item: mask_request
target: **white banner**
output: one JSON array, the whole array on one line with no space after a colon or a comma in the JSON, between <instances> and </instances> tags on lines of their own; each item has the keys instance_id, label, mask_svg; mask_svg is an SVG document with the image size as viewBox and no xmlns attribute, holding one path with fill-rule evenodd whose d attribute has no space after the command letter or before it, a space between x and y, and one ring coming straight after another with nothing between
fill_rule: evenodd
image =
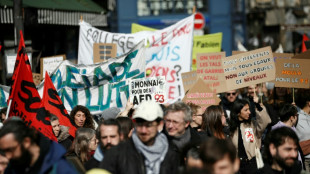
<instances>
[{"instance_id":1,"label":"white banner","mask_svg":"<svg viewBox=\"0 0 310 174\"><path fill-rule=\"evenodd\" d=\"M166 81L164 76L160 76L156 77L136 79L129 80L129 88L130 98L131 102L135 105L139 105L142 101L147 100L152 100L158 103L162 104L166 103Z\"/></svg>"},{"instance_id":2,"label":"white banner","mask_svg":"<svg viewBox=\"0 0 310 174\"><path fill-rule=\"evenodd\" d=\"M93 43L117 43L117 54L120 55L125 53L136 43L146 38L150 46L146 50L145 55L147 64L146 73L148 77L159 76L165 76L167 82L168 100L168 104L182 99L184 95L181 77L181 73L190 71L193 39L193 26L194 16L192 15L171 26L161 30L151 31L144 31L133 34L129 34L111 33L96 29L83 21L80 25L79 52L78 59L78 63L93 64Z\"/></svg>"},{"instance_id":3,"label":"white banner","mask_svg":"<svg viewBox=\"0 0 310 174\"><path fill-rule=\"evenodd\" d=\"M62 100L66 108L69 112L77 105L84 105L90 110L92 114L99 114L104 110L111 107L116 107L121 108L125 107L127 100L129 97L129 89L126 83L126 79L141 78L145 77L145 58L144 54L145 50L144 45L144 41L142 41L129 52L119 57L109 59L108 61L91 65L75 65L66 60L59 65L50 76L52 81ZM39 86L39 93L43 94L43 87L44 81Z\"/></svg>"}]
</instances>

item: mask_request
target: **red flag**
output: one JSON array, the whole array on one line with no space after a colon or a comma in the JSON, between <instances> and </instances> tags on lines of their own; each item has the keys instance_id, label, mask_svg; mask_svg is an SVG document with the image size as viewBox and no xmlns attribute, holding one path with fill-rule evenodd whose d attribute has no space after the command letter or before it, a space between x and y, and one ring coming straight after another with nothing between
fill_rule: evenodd
<instances>
[{"instance_id":1,"label":"red flag","mask_svg":"<svg viewBox=\"0 0 310 174\"><path fill-rule=\"evenodd\" d=\"M31 70L27 67L26 62L24 56L21 56L18 73L16 77L15 82L11 88L13 88L11 96L12 96L12 102L9 113L9 116L19 116L28 126L33 127L50 139L57 141L56 137L53 133L49 118L46 118L46 112L45 108L41 106L42 104L41 99L33 81L32 74Z\"/></svg>"},{"instance_id":2,"label":"red flag","mask_svg":"<svg viewBox=\"0 0 310 174\"><path fill-rule=\"evenodd\" d=\"M59 96L47 72L46 72L45 76L44 89L42 101L42 103L46 110L58 117L59 121L59 124L65 126L69 127L69 134L73 137L75 137L76 126L75 128L73 121L69 116L67 111L64 106L62 101Z\"/></svg>"},{"instance_id":3,"label":"red flag","mask_svg":"<svg viewBox=\"0 0 310 174\"><path fill-rule=\"evenodd\" d=\"M0 52L2 47L0 44Z\"/></svg>"},{"instance_id":4,"label":"red flag","mask_svg":"<svg viewBox=\"0 0 310 174\"><path fill-rule=\"evenodd\" d=\"M306 44L305 46L305 41L308 41L309 39L306 34L303 34L302 46L302 50L300 51L304 52L307 51Z\"/></svg>"},{"instance_id":5,"label":"red flag","mask_svg":"<svg viewBox=\"0 0 310 174\"><path fill-rule=\"evenodd\" d=\"M31 71L31 67L30 64L29 59L25 51L25 45L22 31L20 31L20 39L17 55L16 59L13 73L12 78L12 87L14 84L15 80L18 73L18 69L19 63L21 59L21 57L24 57L25 62L28 69ZM13 91L12 91L13 89L11 88L10 94L8 98L8 101L7 101L9 104L9 100L12 99L12 95Z\"/></svg>"}]
</instances>

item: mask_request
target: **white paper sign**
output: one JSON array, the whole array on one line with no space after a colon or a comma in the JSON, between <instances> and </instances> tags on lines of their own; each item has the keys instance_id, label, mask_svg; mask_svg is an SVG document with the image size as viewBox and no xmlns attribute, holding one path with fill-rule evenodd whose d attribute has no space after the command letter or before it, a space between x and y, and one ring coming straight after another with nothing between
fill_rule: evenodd
<instances>
[{"instance_id":1,"label":"white paper sign","mask_svg":"<svg viewBox=\"0 0 310 174\"><path fill-rule=\"evenodd\" d=\"M45 73L47 70L48 74L51 74L65 58L63 57L65 56L56 56L54 57L50 57L42 58L41 74L43 75L43 78L45 78Z\"/></svg>"},{"instance_id":2,"label":"white paper sign","mask_svg":"<svg viewBox=\"0 0 310 174\"><path fill-rule=\"evenodd\" d=\"M129 81L129 86L130 98L131 102L135 105L139 105L142 101L147 100L152 100L156 102L161 104L165 103L167 99L166 96L166 81L164 76L160 76L156 77L146 78L137 79L133 79Z\"/></svg>"},{"instance_id":3,"label":"white paper sign","mask_svg":"<svg viewBox=\"0 0 310 174\"><path fill-rule=\"evenodd\" d=\"M13 54L11 55L6 55L7 60L6 61L7 69L7 73L9 74L13 74L15 63L17 55L18 54ZM30 63L31 66L32 64L32 57L31 53L27 53Z\"/></svg>"}]
</instances>

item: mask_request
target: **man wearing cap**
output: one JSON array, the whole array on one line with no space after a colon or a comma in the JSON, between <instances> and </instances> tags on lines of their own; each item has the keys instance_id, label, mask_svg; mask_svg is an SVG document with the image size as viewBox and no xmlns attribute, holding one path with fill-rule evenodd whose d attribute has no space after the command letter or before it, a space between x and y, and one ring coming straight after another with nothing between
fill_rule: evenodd
<instances>
[{"instance_id":1,"label":"man wearing cap","mask_svg":"<svg viewBox=\"0 0 310 174\"><path fill-rule=\"evenodd\" d=\"M121 143L117 146L112 148L106 152L105 157L99 166L104 169L105 169L114 174L125 174L129 173L140 174L148 173L157 174L171 174L178 173L179 160L178 154L172 150L165 135L159 132L163 126L163 112L160 106L156 103L152 101L143 101L137 108L133 115L133 119L135 119L135 130L129 140Z\"/></svg>"}]
</instances>

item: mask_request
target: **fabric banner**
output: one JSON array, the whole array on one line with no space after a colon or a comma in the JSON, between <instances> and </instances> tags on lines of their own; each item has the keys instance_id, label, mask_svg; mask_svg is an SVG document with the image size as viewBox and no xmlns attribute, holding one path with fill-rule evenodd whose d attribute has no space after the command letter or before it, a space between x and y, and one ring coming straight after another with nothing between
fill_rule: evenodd
<instances>
[{"instance_id":1,"label":"fabric banner","mask_svg":"<svg viewBox=\"0 0 310 174\"><path fill-rule=\"evenodd\" d=\"M7 107L7 100L9 96L10 88L9 86L0 85L0 109L5 108L3 107Z\"/></svg>"},{"instance_id":2,"label":"fabric banner","mask_svg":"<svg viewBox=\"0 0 310 174\"><path fill-rule=\"evenodd\" d=\"M18 69L18 73L16 77L15 82L12 87L13 88L12 97L12 102L11 107L9 112L9 116L19 116L28 126L33 127L47 137L52 140L58 141L57 140L52 131L52 128L49 120L46 116L46 111L44 107L42 107L41 99L37 90L33 82L31 69L28 68L25 61L24 56L22 56L19 63Z\"/></svg>"},{"instance_id":3,"label":"fabric banner","mask_svg":"<svg viewBox=\"0 0 310 174\"><path fill-rule=\"evenodd\" d=\"M76 127L74 125L74 121L70 118L68 113L63 104L51 80L49 76L47 71L46 70L45 76L44 91L42 101L42 106L48 111L52 114L58 117L59 123L60 125L65 126L69 128L69 133L72 137L76 137L75 136Z\"/></svg>"},{"instance_id":4,"label":"fabric banner","mask_svg":"<svg viewBox=\"0 0 310 174\"><path fill-rule=\"evenodd\" d=\"M147 77L160 76L165 76L167 81L168 95L168 102L170 103L182 99L184 95L181 78L181 73L190 71L193 33L193 14L171 26L161 30L151 31L143 31L132 34L111 33L99 30L82 21L80 28L79 50L78 63L90 64L93 63L93 51L92 47L93 43L117 43L117 54L120 55L127 51L136 43L143 39L147 39L149 46L146 50L145 55L147 63Z\"/></svg>"},{"instance_id":5,"label":"fabric banner","mask_svg":"<svg viewBox=\"0 0 310 174\"><path fill-rule=\"evenodd\" d=\"M69 112L77 105L82 105L88 107L92 114L99 114L104 110L111 107L116 107L121 108L125 107L129 96L129 89L125 80L145 77L145 55L144 41L142 41L127 53L118 57L109 59L108 61L91 65L75 65L66 60L59 65L50 76L57 91L67 111ZM43 81L38 88L41 95L43 92Z\"/></svg>"},{"instance_id":6,"label":"fabric banner","mask_svg":"<svg viewBox=\"0 0 310 174\"><path fill-rule=\"evenodd\" d=\"M204 53L219 52L221 51L222 39L222 33L215 33L213 34L209 34L201 36L194 36L193 50L192 53L192 71L197 70L197 61L196 56L197 58L197 53Z\"/></svg>"}]
</instances>

